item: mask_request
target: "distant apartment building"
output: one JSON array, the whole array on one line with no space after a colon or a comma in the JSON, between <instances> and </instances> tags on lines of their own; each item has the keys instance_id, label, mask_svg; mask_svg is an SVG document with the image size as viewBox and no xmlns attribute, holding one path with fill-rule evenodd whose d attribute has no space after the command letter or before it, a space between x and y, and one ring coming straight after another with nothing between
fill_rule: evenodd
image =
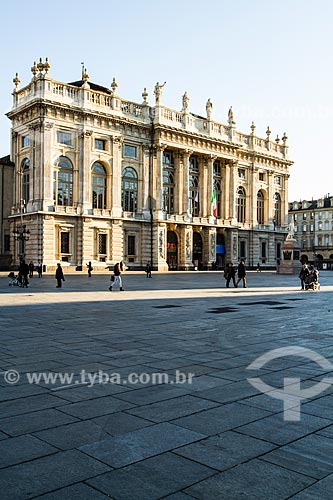
<instances>
[{"instance_id":1,"label":"distant apartment building","mask_svg":"<svg viewBox=\"0 0 333 500\"><path fill-rule=\"evenodd\" d=\"M12 259L11 252L11 240L9 216L13 205L13 190L14 168L14 163L10 161L10 155L0 158L0 269L7 269L11 263Z\"/></svg>"},{"instance_id":2,"label":"distant apartment building","mask_svg":"<svg viewBox=\"0 0 333 500\"><path fill-rule=\"evenodd\" d=\"M308 260L308 262L317 266L321 269L333 269L333 197L328 194L322 198L310 201L304 200L299 202L295 201L289 204L289 223L294 223L294 229L295 237L301 250L301 259Z\"/></svg>"},{"instance_id":3,"label":"distant apartment building","mask_svg":"<svg viewBox=\"0 0 333 500\"><path fill-rule=\"evenodd\" d=\"M27 260L40 261L52 268L59 262L78 269L90 260L96 270L121 259L132 269L142 269L148 261L157 270L208 269L244 258L248 267L260 265L272 268L276 266L287 231L289 166L287 136L271 140L269 127L264 138L257 137L253 122L248 133L238 132L231 107L225 125L213 120L213 104L207 99L205 117L190 112L187 92L183 95L179 110L170 109L161 104L164 85L156 84L153 95L153 103L149 105L147 89L143 90L141 103L132 102L118 96L118 85L115 78L109 88L92 83L84 67L80 80L65 84L51 78L49 61L40 61L31 68L33 78L21 88L18 75L14 78L13 107L7 114L12 123L11 160L15 163L14 198L10 217L12 234L24 227L30 234L29 239L12 238L10 244L14 264L24 254Z\"/></svg>"}]
</instances>

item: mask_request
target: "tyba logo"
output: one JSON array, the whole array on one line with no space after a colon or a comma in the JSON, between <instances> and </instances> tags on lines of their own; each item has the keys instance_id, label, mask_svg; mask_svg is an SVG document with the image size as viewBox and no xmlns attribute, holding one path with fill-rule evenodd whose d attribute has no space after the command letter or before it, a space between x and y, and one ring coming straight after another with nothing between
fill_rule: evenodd
<instances>
[{"instance_id":1,"label":"tyba logo","mask_svg":"<svg viewBox=\"0 0 333 500\"><path fill-rule=\"evenodd\" d=\"M333 384L333 378L326 377L320 382L306 389L301 389L301 379L297 377L284 377L283 382L284 388L274 388L257 377L255 378L247 378L248 382L261 392L273 398L279 399L283 401L284 421L300 421L301 400L312 398L328 388L328 384ZM326 372L333 370L333 366L326 358L314 351L306 348L294 346L290 346L272 350L259 357L246 368L252 370L257 370L262 368L270 362L275 359L287 356L300 356L315 362Z\"/></svg>"}]
</instances>

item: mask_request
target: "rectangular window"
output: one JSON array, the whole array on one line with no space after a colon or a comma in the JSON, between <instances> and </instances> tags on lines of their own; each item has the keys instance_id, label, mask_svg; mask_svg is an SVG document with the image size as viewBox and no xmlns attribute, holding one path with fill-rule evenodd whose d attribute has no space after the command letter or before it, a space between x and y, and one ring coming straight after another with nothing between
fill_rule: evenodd
<instances>
[{"instance_id":1,"label":"rectangular window","mask_svg":"<svg viewBox=\"0 0 333 500\"><path fill-rule=\"evenodd\" d=\"M101 139L95 139L95 149L102 150L106 150L106 141Z\"/></svg>"},{"instance_id":2,"label":"rectangular window","mask_svg":"<svg viewBox=\"0 0 333 500\"><path fill-rule=\"evenodd\" d=\"M239 258L244 259L246 259L246 242L244 241L240 241L239 254Z\"/></svg>"},{"instance_id":3,"label":"rectangular window","mask_svg":"<svg viewBox=\"0 0 333 500\"><path fill-rule=\"evenodd\" d=\"M238 174L239 178L244 179L245 179L245 169L238 169Z\"/></svg>"},{"instance_id":4,"label":"rectangular window","mask_svg":"<svg viewBox=\"0 0 333 500\"><path fill-rule=\"evenodd\" d=\"M137 156L137 148L138 147L126 144L125 143L123 150L123 155L126 157L136 158Z\"/></svg>"},{"instance_id":5,"label":"rectangular window","mask_svg":"<svg viewBox=\"0 0 333 500\"><path fill-rule=\"evenodd\" d=\"M57 141L58 143L70 146L71 144L71 134L68 132L57 131Z\"/></svg>"},{"instance_id":6,"label":"rectangular window","mask_svg":"<svg viewBox=\"0 0 333 500\"><path fill-rule=\"evenodd\" d=\"M22 148L28 147L30 144L30 139L28 135L24 136L22 136L22 140L21 144Z\"/></svg>"},{"instance_id":7,"label":"rectangular window","mask_svg":"<svg viewBox=\"0 0 333 500\"><path fill-rule=\"evenodd\" d=\"M259 181L265 181L265 174L263 172L259 172Z\"/></svg>"},{"instance_id":8,"label":"rectangular window","mask_svg":"<svg viewBox=\"0 0 333 500\"><path fill-rule=\"evenodd\" d=\"M268 256L266 254L267 244L266 242L262 242L261 245L261 255L262 259L264 259Z\"/></svg>"},{"instance_id":9,"label":"rectangular window","mask_svg":"<svg viewBox=\"0 0 333 500\"><path fill-rule=\"evenodd\" d=\"M60 253L63 254L68 254L70 253L69 242L69 236L70 236L69 232L61 232L60 235Z\"/></svg>"},{"instance_id":10,"label":"rectangular window","mask_svg":"<svg viewBox=\"0 0 333 500\"><path fill-rule=\"evenodd\" d=\"M305 225L303 225L303 232L306 232L307 228L307 226Z\"/></svg>"},{"instance_id":11,"label":"rectangular window","mask_svg":"<svg viewBox=\"0 0 333 500\"><path fill-rule=\"evenodd\" d=\"M4 237L4 251L5 253L10 252L10 236L9 234L5 234Z\"/></svg>"},{"instance_id":12,"label":"rectangular window","mask_svg":"<svg viewBox=\"0 0 333 500\"><path fill-rule=\"evenodd\" d=\"M135 236L129 235L128 238L128 255L133 256L135 255Z\"/></svg>"},{"instance_id":13,"label":"rectangular window","mask_svg":"<svg viewBox=\"0 0 333 500\"><path fill-rule=\"evenodd\" d=\"M102 233L98 234L98 254L102 255L106 255L107 253L107 235Z\"/></svg>"},{"instance_id":14,"label":"rectangular window","mask_svg":"<svg viewBox=\"0 0 333 500\"><path fill-rule=\"evenodd\" d=\"M307 214L305 213L303 213L303 220L306 220L307 218Z\"/></svg>"},{"instance_id":15,"label":"rectangular window","mask_svg":"<svg viewBox=\"0 0 333 500\"><path fill-rule=\"evenodd\" d=\"M274 179L274 183L277 185L281 185L281 177L279 176L275 176Z\"/></svg>"}]
</instances>

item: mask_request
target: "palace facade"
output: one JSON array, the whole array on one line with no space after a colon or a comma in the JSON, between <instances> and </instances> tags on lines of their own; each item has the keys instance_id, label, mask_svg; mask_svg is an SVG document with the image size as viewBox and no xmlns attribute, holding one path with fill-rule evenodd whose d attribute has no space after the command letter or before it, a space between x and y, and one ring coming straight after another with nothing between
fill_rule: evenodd
<instances>
[{"instance_id":1,"label":"palace facade","mask_svg":"<svg viewBox=\"0 0 333 500\"><path fill-rule=\"evenodd\" d=\"M257 137L253 122L249 134L237 131L232 108L228 112L227 125L212 120L213 106L209 98L206 105L206 116L199 116L189 111L189 97L185 91L180 111L170 109L161 104L164 85L157 83L154 90L154 105L149 104L147 90L143 90L141 103L127 101L118 95L118 84L114 78L109 88L92 83L84 67L80 80L69 83L59 82L50 77L50 62L41 60L31 68L32 80L21 89L18 75L14 78L13 107L7 115L12 124L11 159L15 165L13 205L10 216L11 234L23 226L29 233L29 240L11 238L10 249L14 265L23 254L28 261L42 262L51 270L59 261L80 270L89 260L97 270L122 259L130 269L142 269L148 261L158 270L208 269L244 258L248 266L276 267L287 231L289 160L286 134L271 141L269 127L264 138Z\"/></svg>"}]
</instances>

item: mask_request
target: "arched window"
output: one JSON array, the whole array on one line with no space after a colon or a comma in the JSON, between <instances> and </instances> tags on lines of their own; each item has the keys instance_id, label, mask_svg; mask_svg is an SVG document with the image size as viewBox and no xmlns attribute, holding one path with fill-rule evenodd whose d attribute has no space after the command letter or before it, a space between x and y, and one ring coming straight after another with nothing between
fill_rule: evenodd
<instances>
[{"instance_id":1,"label":"arched window","mask_svg":"<svg viewBox=\"0 0 333 500\"><path fill-rule=\"evenodd\" d=\"M73 166L71 162L67 157L61 156L58 161L54 171L54 199L56 204L62 206L73 206Z\"/></svg>"},{"instance_id":2,"label":"arched window","mask_svg":"<svg viewBox=\"0 0 333 500\"><path fill-rule=\"evenodd\" d=\"M95 162L92 167L92 208L102 209L106 209L106 190L107 186L106 175L106 171L103 165L99 162Z\"/></svg>"},{"instance_id":3,"label":"arched window","mask_svg":"<svg viewBox=\"0 0 333 500\"><path fill-rule=\"evenodd\" d=\"M21 166L22 184L21 202L25 207L29 200L30 196L30 160L26 157L22 162Z\"/></svg>"},{"instance_id":4,"label":"arched window","mask_svg":"<svg viewBox=\"0 0 333 500\"><path fill-rule=\"evenodd\" d=\"M169 214L174 214L174 194L175 184L174 177L175 173L173 151L164 151L163 154L163 199L162 201L163 205L163 209Z\"/></svg>"},{"instance_id":5,"label":"arched window","mask_svg":"<svg viewBox=\"0 0 333 500\"><path fill-rule=\"evenodd\" d=\"M236 205L237 213L237 221L241 223L245 223L246 205L246 195L245 191L243 187L239 187L237 193Z\"/></svg>"},{"instance_id":6,"label":"arched window","mask_svg":"<svg viewBox=\"0 0 333 500\"><path fill-rule=\"evenodd\" d=\"M264 203L264 196L262 191L258 191L257 196L257 220L258 224L264 224L265 222Z\"/></svg>"},{"instance_id":7,"label":"arched window","mask_svg":"<svg viewBox=\"0 0 333 500\"><path fill-rule=\"evenodd\" d=\"M222 179L221 164L218 160L214 162L213 169L213 188L216 192L216 200L217 214L217 218L221 218L221 214L222 192Z\"/></svg>"},{"instance_id":8,"label":"arched window","mask_svg":"<svg viewBox=\"0 0 333 500\"><path fill-rule=\"evenodd\" d=\"M279 194L280 193L275 193L274 198L274 224L276 227L280 227L281 225L281 198Z\"/></svg>"},{"instance_id":9,"label":"arched window","mask_svg":"<svg viewBox=\"0 0 333 500\"><path fill-rule=\"evenodd\" d=\"M200 203L199 180L199 162L197 156L194 155L190 157L189 164L189 185L190 211L193 216L198 216L200 211Z\"/></svg>"},{"instance_id":10,"label":"arched window","mask_svg":"<svg viewBox=\"0 0 333 500\"><path fill-rule=\"evenodd\" d=\"M131 212L135 212L137 208L137 203L138 183L137 174L135 170L130 167L126 167L122 173L122 207L124 211Z\"/></svg>"}]
</instances>

